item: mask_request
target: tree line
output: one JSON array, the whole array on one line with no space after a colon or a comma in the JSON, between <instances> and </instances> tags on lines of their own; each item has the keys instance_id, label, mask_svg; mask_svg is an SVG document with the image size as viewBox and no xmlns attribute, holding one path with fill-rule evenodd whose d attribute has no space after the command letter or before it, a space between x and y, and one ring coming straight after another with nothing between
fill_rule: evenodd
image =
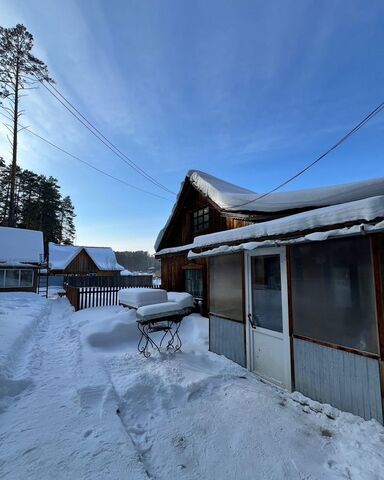
<instances>
[{"instance_id":1,"label":"tree line","mask_svg":"<svg viewBox=\"0 0 384 480\"><path fill-rule=\"evenodd\" d=\"M144 272L150 269L158 270L160 267L160 261L155 259L155 257L151 255L146 251L125 251L119 252L115 252L118 263L128 270L131 271L142 271Z\"/></svg>"},{"instance_id":2,"label":"tree line","mask_svg":"<svg viewBox=\"0 0 384 480\"><path fill-rule=\"evenodd\" d=\"M47 177L17 166L14 194L14 226L35 230L40 230L44 232L45 242L52 242L64 244L73 244L76 232L74 222L75 214L72 202L69 196L62 197L58 180L51 176ZM11 189L12 166L7 164L0 156L0 225L7 227L9 216Z\"/></svg>"}]
</instances>

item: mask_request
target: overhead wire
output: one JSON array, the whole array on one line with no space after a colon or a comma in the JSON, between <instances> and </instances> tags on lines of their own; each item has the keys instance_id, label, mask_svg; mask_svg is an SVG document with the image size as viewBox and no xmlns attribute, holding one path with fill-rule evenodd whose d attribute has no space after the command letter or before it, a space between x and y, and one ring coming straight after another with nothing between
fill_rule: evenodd
<instances>
[{"instance_id":1,"label":"overhead wire","mask_svg":"<svg viewBox=\"0 0 384 480\"><path fill-rule=\"evenodd\" d=\"M110 174L75 155L71 153L47 139L33 131L29 127L19 124L23 129L27 131L31 134L36 137L58 150L92 169L112 179L129 187L142 192L156 197L164 200L171 201L170 199L149 191L136 186L120 178ZM4 114L5 113L0 112L0 116L1 115L9 120L13 120L9 116Z\"/></svg>"},{"instance_id":2,"label":"overhead wire","mask_svg":"<svg viewBox=\"0 0 384 480\"><path fill-rule=\"evenodd\" d=\"M68 111L86 128L100 141L126 164L157 187L173 195L177 194L157 180L136 163L123 152L113 143L91 122L52 84L48 82L49 88L46 83L36 75L32 74L54 98L55 97L64 108ZM57 95L53 92L56 91ZM54 91L50 90L54 88Z\"/></svg>"},{"instance_id":3,"label":"overhead wire","mask_svg":"<svg viewBox=\"0 0 384 480\"><path fill-rule=\"evenodd\" d=\"M268 196L281 188L291 182L311 168L313 166L319 162L330 153L337 148L355 133L363 127L369 121L381 112L384 108L384 102L382 102L373 110L365 117L353 128L339 140L335 144L309 164L297 173L286 180L271 190L266 193L260 195L248 201L238 204L227 207L228 210L236 208L242 207L255 202Z\"/></svg>"}]
</instances>

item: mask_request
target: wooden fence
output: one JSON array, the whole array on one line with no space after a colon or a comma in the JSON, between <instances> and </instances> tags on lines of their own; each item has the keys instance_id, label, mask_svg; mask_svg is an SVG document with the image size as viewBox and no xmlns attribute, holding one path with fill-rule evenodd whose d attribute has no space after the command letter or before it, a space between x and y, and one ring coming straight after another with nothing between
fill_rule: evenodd
<instances>
[{"instance_id":1,"label":"wooden fence","mask_svg":"<svg viewBox=\"0 0 384 480\"><path fill-rule=\"evenodd\" d=\"M113 276L64 276L64 284L67 284L73 287L118 287L122 288L129 287L152 287L153 278L152 275L135 275L125 276L115 275Z\"/></svg>"},{"instance_id":2,"label":"wooden fence","mask_svg":"<svg viewBox=\"0 0 384 480\"><path fill-rule=\"evenodd\" d=\"M87 308L96 307L115 305L118 305L118 293L122 288L121 286L84 287L75 287L67 284L64 286L67 298L76 311ZM137 286L122 287L125 288L135 288L139 287L152 288L160 288L159 286L149 285L135 285Z\"/></svg>"}]
</instances>

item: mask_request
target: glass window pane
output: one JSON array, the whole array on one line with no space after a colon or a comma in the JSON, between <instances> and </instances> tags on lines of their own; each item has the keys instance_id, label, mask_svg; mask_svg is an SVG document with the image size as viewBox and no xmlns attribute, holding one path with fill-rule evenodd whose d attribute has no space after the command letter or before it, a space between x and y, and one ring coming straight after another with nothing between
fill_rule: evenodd
<instances>
[{"instance_id":1,"label":"glass window pane","mask_svg":"<svg viewBox=\"0 0 384 480\"><path fill-rule=\"evenodd\" d=\"M185 285L185 290L192 295L197 298L203 298L203 269L189 269L184 271Z\"/></svg>"},{"instance_id":2,"label":"glass window pane","mask_svg":"<svg viewBox=\"0 0 384 480\"><path fill-rule=\"evenodd\" d=\"M20 286L23 287L29 287L33 286L33 270L21 270L20 281Z\"/></svg>"},{"instance_id":3,"label":"glass window pane","mask_svg":"<svg viewBox=\"0 0 384 480\"><path fill-rule=\"evenodd\" d=\"M377 329L373 275L369 237L328 241L314 244L297 245L292 247L292 296L293 328L295 334L317 339L363 351L378 353Z\"/></svg>"},{"instance_id":4,"label":"glass window pane","mask_svg":"<svg viewBox=\"0 0 384 480\"><path fill-rule=\"evenodd\" d=\"M6 270L5 281L5 286L6 288L17 287L19 286L19 276L20 270L14 269L11 270Z\"/></svg>"},{"instance_id":5,"label":"glass window pane","mask_svg":"<svg viewBox=\"0 0 384 480\"><path fill-rule=\"evenodd\" d=\"M4 281L5 283L5 270L0 270L0 288L4 288L5 285Z\"/></svg>"},{"instance_id":6,"label":"glass window pane","mask_svg":"<svg viewBox=\"0 0 384 480\"><path fill-rule=\"evenodd\" d=\"M209 227L209 207L208 207L194 211L192 215L193 221L193 231L194 233L205 230Z\"/></svg>"},{"instance_id":7,"label":"glass window pane","mask_svg":"<svg viewBox=\"0 0 384 480\"><path fill-rule=\"evenodd\" d=\"M231 319L240 321L244 321L243 310L243 254L235 254L231 255L224 255L210 258L210 268L209 272L210 282L210 312L223 315Z\"/></svg>"},{"instance_id":8,"label":"glass window pane","mask_svg":"<svg viewBox=\"0 0 384 480\"><path fill-rule=\"evenodd\" d=\"M269 255L267 256L253 256L251 261L252 281L251 285L252 291L252 310L253 318L257 326L278 332L283 332L282 317L281 277L280 266L280 255Z\"/></svg>"}]
</instances>

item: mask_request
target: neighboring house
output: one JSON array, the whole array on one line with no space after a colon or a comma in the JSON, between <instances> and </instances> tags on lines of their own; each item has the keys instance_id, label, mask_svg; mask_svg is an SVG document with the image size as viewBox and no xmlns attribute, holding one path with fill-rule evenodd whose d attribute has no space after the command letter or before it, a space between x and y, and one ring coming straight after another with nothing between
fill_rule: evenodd
<instances>
[{"instance_id":1,"label":"neighboring house","mask_svg":"<svg viewBox=\"0 0 384 480\"><path fill-rule=\"evenodd\" d=\"M36 292L38 281L38 269L44 264L44 252L43 233L40 231L35 231L18 228L0 227L0 291L17 291Z\"/></svg>"},{"instance_id":2,"label":"neighboring house","mask_svg":"<svg viewBox=\"0 0 384 480\"><path fill-rule=\"evenodd\" d=\"M383 305L384 259L384 178L334 187L292 192L276 193L263 197L259 194L234 194L219 181L210 180L210 185L201 186L206 175L194 172L193 178L200 177L197 186L207 194L205 202L211 200L222 206L221 215L244 207L261 216L264 211L265 219L252 217L253 224L240 228L197 236L181 251L189 263L206 261L210 341L210 350L226 356L253 371L266 380L290 390L296 390L320 402L330 404L368 419L375 418L383 423L384 387L384 309ZM159 251L160 256L180 255L180 250L174 249L169 253ZM171 216L166 231L174 221Z\"/></svg>"},{"instance_id":3,"label":"neighboring house","mask_svg":"<svg viewBox=\"0 0 384 480\"><path fill-rule=\"evenodd\" d=\"M49 243L49 273L53 275L85 275L108 276L119 275L124 268L117 263L116 257L114 251L108 247L92 247L82 246L60 245Z\"/></svg>"}]
</instances>

